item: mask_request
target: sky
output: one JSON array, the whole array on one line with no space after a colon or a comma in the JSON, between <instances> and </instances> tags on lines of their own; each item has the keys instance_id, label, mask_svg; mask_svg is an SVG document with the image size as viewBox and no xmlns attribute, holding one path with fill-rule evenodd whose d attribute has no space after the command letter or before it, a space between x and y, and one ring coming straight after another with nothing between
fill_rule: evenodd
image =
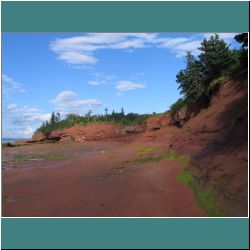
<instances>
[{"instance_id":1,"label":"sky","mask_svg":"<svg viewBox=\"0 0 250 250\"><path fill-rule=\"evenodd\" d=\"M139 113L165 112L180 96L176 79L176 74L185 67L185 56L187 51L191 51L194 55L199 56L198 48L204 38L208 38L213 34L205 33L190 34L182 33L94 33L2 33L2 137L15 138L30 138L34 132L44 121L49 120L52 111L59 112L64 116L69 113L77 113L84 116L90 109L95 114L103 114L107 106L109 114L114 110L118 112L123 108L126 113L132 112ZM233 38L237 33L220 33L220 37L230 44L230 49L239 46Z\"/></svg>"}]
</instances>

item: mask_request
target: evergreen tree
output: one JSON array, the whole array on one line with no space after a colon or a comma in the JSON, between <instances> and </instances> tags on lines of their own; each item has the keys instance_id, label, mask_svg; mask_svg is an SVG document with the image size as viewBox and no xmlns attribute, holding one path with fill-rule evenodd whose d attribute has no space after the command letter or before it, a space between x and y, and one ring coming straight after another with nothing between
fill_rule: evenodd
<instances>
[{"instance_id":1,"label":"evergreen tree","mask_svg":"<svg viewBox=\"0 0 250 250\"><path fill-rule=\"evenodd\" d=\"M53 111L51 115L50 122L51 125L53 126L54 125L56 121L56 117L54 111Z\"/></svg>"},{"instance_id":2,"label":"evergreen tree","mask_svg":"<svg viewBox=\"0 0 250 250\"><path fill-rule=\"evenodd\" d=\"M58 123L60 121L61 117L60 113L58 111L55 116L55 121Z\"/></svg>"},{"instance_id":3,"label":"evergreen tree","mask_svg":"<svg viewBox=\"0 0 250 250\"><path fill-rule=\"evenodd\" d=\"M213 81L220 77L228 72L229 68L232 64L232 54L229 49L229 45L224 42L216 33L215 35L210 37L210 39L204 39L199 48L198 48L201 52L197 59L189 52L187 53L186 60L186 68L182 70L177 74L176 79L177 83L179 83L179 87L189 108L196 106L197 109L205 107L209 104L212 94L219 89L217 81Z\"/></svg>"},{"instance_id":4,"label":"evergreen tree","mask_svg":"<svg viewBox=\"0 0 250 250\"><path fill-rule=\"evenodd\" d=\"M104 111L105 111L105 114L107 117L108 113L108 108L106 107Z\"/></svg>"},{"instance_id":5,"label":"evergreen tree","mask_svg":"<svg viewBox=\"0 0 250 250\"><path fill-rule=\"evenodd\" d=\"M231 54L229 49L229 45L222 39L220 39L218 34L213 35L215 36L211 36L209 40L205 39L203 41L201 44L201 47L197 48L202 52L199 56L200 62L202 66L202 70L201 73L206 85L206 87L210 84L212 80L217 78L227 71L232 62Z\"/></svg>"},{"instance_id":6,"label":"evergreen tree","mask_svg":"<svg viewBox=\"0 0 250 250\"><path fill-rule=\"evenodd\" d=\"M121 113L122 118L125 114L123 107L122 106Z\"/></svg>"},{"instance_id":7,"label":"evergreen tree","mask_svg":"<svg viewBox=\"0 0 250 250\"><path fill-rule=\"evenodd\" d=\"M88 122L90 122L92 114L92 110L89 110L85 116L87 118Z\"/></svg>"},{"instance_id":8,"label":"evergreen tree","mask_svg":"<svg viewBox=\"0 0 250 250\"><path fill-rule=\"evenodd\" d=\"M181 94L183 94L188 104L191 105L195 103L205 95L205 86L203 82L203 78L201 73L202 67L201 63L197 60L195 58L190 52L187 52L186 61L186 69L180 71L177 75L177 80L175 81L180 84L179 89L181 89Z\"/></svg>"},{"instance_id":9,"label":"evergreen tree","mask_svg":"<svg viewBox=\"0 0 250 250\"><path fill-rule=\"evenodd\" d=\"M244 48L248 47L248 33L242 33L237 35L233 38L242 45L242 48Z\"/></svg>"},{"instance_id":10,"label":"evergreen tree","mask_svg":"<svg viewBox=\"0 0 250 250\"><path fill-rule=\"evenodd\" d=\"M232 78L243 77L247 77L248 73L248 33L242 33L235 36L235 40L241 44L241 49L235 50L233 51L232 56L234 63L231 68L229 73Z\"/></svg>"}]
</instances>

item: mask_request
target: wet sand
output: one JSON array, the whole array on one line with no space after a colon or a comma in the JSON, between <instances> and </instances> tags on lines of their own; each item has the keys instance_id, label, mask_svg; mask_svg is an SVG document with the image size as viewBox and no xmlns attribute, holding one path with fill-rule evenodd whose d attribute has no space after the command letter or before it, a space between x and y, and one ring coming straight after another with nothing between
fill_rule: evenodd
<instances>
[{"instance_id":1,"label":"wet sand","mask_svg":"<svg viewBox=\"0 0 250 250\"><path fill-rule=\"evenodd\" d=\"M75 144L47 144L23 146L3 149L2 153L3 159L3 197L2 210L4 217L197 217L207 216L197 204L191 189L178 180L179 171L185 166L181 164L164 158L143 163L132 160L142 157L151 157L155 160L166 148L156 144L143 145L153 147L153 152L139 152L138 147L142 145L138 143L116 142L87 142Z\"/></svg>"}]
</instances>

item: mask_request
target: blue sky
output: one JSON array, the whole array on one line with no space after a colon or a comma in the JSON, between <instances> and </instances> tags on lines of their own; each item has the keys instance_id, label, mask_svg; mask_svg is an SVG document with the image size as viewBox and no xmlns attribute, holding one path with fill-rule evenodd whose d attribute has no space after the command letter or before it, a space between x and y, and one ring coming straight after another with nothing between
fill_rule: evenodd
<instances>
[{"instance_id":1,"label":"blue sky","mask_svg":"<svg viewBox=\"0 0 250 250\"><path fill-rule=\"evenodd\" d=\"M94 114L103 113L106 106L111 113L113 109L119 112L123 106L125 113L132 112L141 113L164 112L180 97L176 77L177 72L185 67L185 53L190 50L195 56L199 54L198 47L203 39L212 34L183 34L129 33L125 34L111 33L86 34L82 33L63 34L59 33L43 34L28 34L2 33L2 137L21 138L31 137L33 133L40 124L49 118L52 111L59 111L63 115L72 112L84 114L91 109ZM233 38L236 34L230 33L218 34L233 47L238 46Z\"/></svg>"}]
</instances>

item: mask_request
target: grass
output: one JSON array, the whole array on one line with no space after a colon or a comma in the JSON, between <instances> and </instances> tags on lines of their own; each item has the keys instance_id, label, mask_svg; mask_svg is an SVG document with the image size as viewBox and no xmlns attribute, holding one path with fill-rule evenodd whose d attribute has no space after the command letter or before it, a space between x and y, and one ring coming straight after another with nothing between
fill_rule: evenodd
<instances>
[{"instance_id":1,"label":"grass","mask_svg":"<svg viewBox=\"0 0 250 250\"><path fill-rule=\"evenodd\" d=\"M149 153L153 151L154 149L152 147L148 146L141 146L137 148L137 150L138 152Z\"/></svg>"},{"instance_id":2,"label":"grass","mask_svg":"<svg viewBox=\"0 0 250 250\"><path fill-rule=\"evenodd\" d=\"M218 207L216 199L213 191L211 187L205 191L202 190L197 180L195 180L191 173L185 170L182 170L179 175L179 180L187 185L193 189L197 202L204 210L209 216L214 217L224 217L228 215L225 211Z\"/></svg>"},{"instance_id":3,"label":"grass","mask_svg":"<svg viewBox=\"0 0 250 250\"><path fill-rule=\"evenodd\" d=\"M173 149L169 149L165 152L160 154L160 156L152 156L144 157L146 156L141 156L131 161L125 161L125 163L132 163L130 162L137 163L141 163L154 162L162 160L162 159L173 160L186 165L189 163L189 157L185 155L181 155L176 153ZM141 146L136 149L140 152L146 153L150 153L155 150L151 147L147 146Z\"/></svg>"},{"instance_id":4,"label":"grass","mask_svg":"<svg viewBox=\"0 0 250 250\"><path fill-rule=\"evenodd\" d=\"M189 163L189 157L185 155L181 155L176 153L173 149L168 149L166 153L166 159L171 160L173 160L186 165L187 164Z\"/></svg>"},{"instance_id":5,"label":"grass","mask_svg":"<svg viewBox=\"0 0 250 250\"><path fill-rule=\"evenodd\" d=\"M156 157L138 157L132 160L126 160L110 168L107 172L107 176L113 175L114 173L114 171L121 171L127 167L127 164L136 163L142 164L147 163L151 163L156 162L161 160L163 158L160 156Z\"/></svg>"},{"instance_id":6,"label":"grass","mask_svg":"<svg viewBox=\"0 0 250 250\"><path fill-rule=\"evenodd\" d=\"M163 158L161 156L153 157L154 156L146 157L141 156L139 157L138 157L132 160L124 160L126 161L122 162L122 166L124 166L123 164L139 163L141 164L144 163L150 163L159 161Z\"/></svg>"}]
</instances>

